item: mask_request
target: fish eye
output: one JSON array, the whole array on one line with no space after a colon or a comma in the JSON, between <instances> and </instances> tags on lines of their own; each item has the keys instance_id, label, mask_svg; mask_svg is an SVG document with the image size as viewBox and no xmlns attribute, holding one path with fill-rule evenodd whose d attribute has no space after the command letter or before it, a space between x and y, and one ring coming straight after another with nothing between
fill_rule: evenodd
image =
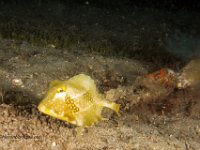
<instances>
[{"instance_id":1,"label":"fish eye","mask_svg":"<svg viewBox=\"0 0 200 150\"><path fill-rule=\"evenodd\" d=\"M56 90L60 93L65 91L63 90L65 89L60 88Z\"/></svg>"}]
</instances>

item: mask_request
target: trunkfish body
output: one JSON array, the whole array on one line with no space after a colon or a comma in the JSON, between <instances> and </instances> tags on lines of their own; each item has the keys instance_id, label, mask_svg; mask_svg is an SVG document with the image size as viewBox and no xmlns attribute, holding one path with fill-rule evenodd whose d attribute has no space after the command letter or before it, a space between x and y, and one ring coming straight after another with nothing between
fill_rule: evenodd
<instances>
[{"instance_id":1,"label":"trunkfish body","mask_svg":"<svg viewBox=\"0 0 200 150\"><path fill-rule=\"evenodd\" d=\"M120 105L110 101L104 100L104 96L100 94L97 89L94 81L89 76L82 74L80 74L73 77L66 81L63 81L55 80L50 84L49 91L48 91L46 96L41 102L38 107L39 111L43 113L59 119L75 125L78 126L83 127L87 127L92 125L103 119L101 115L101 113L104 106L113 110L118 114L119 109Z\"/></svg>"}]
</instances>

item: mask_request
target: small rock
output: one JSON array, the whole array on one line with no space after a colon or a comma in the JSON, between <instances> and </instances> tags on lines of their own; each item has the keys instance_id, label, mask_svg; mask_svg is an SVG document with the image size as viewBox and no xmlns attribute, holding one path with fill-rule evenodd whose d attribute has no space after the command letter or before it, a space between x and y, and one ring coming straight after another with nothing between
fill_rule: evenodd
<instances>
[{"instance_id":1,"label":"small rock","mask_svg":"<svg viewBox=\"0 0 200 150\"><path fill-rule=\"evenodd\" d=\"M24 87L23 81L20 79L19 79L16 78L12 80L12 85L15 86L20 87Z\"/></svg>"}]
</instances>

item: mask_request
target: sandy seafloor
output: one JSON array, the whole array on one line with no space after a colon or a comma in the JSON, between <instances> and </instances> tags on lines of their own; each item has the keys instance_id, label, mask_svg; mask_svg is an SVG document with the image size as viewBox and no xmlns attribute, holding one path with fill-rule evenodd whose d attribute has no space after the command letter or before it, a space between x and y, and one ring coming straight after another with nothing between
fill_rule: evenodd
<instances>
[{"instance_id":1,"label":"sandy seafloor","mask_svg":"<svg viewBox=\"0 0 200 150\"><path fill-rule=\"evenodd\" d=\"M196 150L200 149L200 111L199 76L199 61L197 55L200 47L198 34L199 30L198 12L182 11L166 11L147 9L143 10L138 8L134 9L129 7L121 12L117 9L112 11L107 8L100 8L84 4L75 8L74 4L71 15L62 14L65 16L65 22L69 22L66 28L70 28L69 30L78 28L82 31L73 34L82 34L80 38L87 37L85 40L72 42L68 47L61 48L51 41L44 46L24 39L19 40L7 38L3 30L8 29L7 25L9 24L13 30L7 33L16 32L13 28L12 19L16 19L20 27L20 21L24 23L23 19L19 20L20 14L24 14L25 20L34 14L29 13L25 14L20 10L16 16L6 22L5 19L14 15L11 9L8 14L4 15L7 7L6 3L2 3L1 19L0 60L0 149L11 149L15 150L19 149L42 150L46 149L59 150L65 149L70 150L147 150ZM87 74L93 78L100 92L106 97L114 97L111 92L123 93L121 97L118 95L114 100L122 105L119 117L107 111L103 113L110 118L106 121L102 121L86 130L82 136L76 137L75 131L75 127L66 123L42 114L37 109L37 105L45 95L49 84L53 79L65 80L79 73ZM155 71L163 67L167 67L179 72L187 72L187 66L192 66L193 71L188 73L189 78L194 80L193 84L188 88L180 90L176 89L167 96L163 97L156 97L156 100L152 100L153 105L150 108L151 100L144 102L136 100L138 90L135 81L138 76L142 76ZM113 51L109 55L100 53L91 52L92 46L95 51L95 43L102 49L110 49L118 50L115 44L124 50L128 49L124 56L115 55ZM57 3L48 5L50 13L63 17L60 13L71 8ZM62 8L58 15L51 9L51 7ZM88 44L94 43L87 52ZM79 16L77 13L84 14L84 19ZM103 17L94 17L101 13ZM26 22L29 25L31 19ZM44 10L43 16L47 15ZM21 33L26 38L25 33ZM130 53L132 57L127 57ZM37 6L38 9L43 6ZM110 41L114 41L111 45Z\"/></svg>"},{"instance_id":2,"label":"sandy seafloor","mask_svg":"<svg viewBox=\"0 0 200 150\"><path fill-rule=\"evenodd\" d=\"M112 115L109 121L101 121L96 125L91 127L85 132L83 136L76 138L74 127L65 124L65 123L39 113L36 107L38 102L42 99L48 88L48 84L55 79L65 80L74 75L80 73L84 73L89 75L94 79L99 89L103 93L110 89L114 89L120 86L128 84L134 86L134 80L136 76L145 74L149 71L146 66L133 59L110 58L86 54L79 55L69 52L62 53L59 49L48 49L32 46L27 43L20 43L10 40L1 40L1 45L0 49L1 55L1 66L0 70L1 84L1 91L2 103L0 107L1 111L0 120L0 143L1 149L46 149L47 146L50 149L141 149L187 149L197 149L200 147L199 138L200 134L199 119L199 99L198 94L193 94L189 92L184 92L177 94L173 100L177 100L178 105L174 107L171 115L160 115L153 113L146 107L133 106L127 110L121 109L121 116L119 117ZM17 53L20 48L22 52L26 53L26 49L38 52L27 59ZM192 101L192 108L186 113L185 106L187 99ZM122 77L129 81L125 84ZM138 111L127 111L130 109L135 109ZM191 110L195 107L195 111ZM127 100L122 98L125 102Z\"/></svg>"}]
</instances>

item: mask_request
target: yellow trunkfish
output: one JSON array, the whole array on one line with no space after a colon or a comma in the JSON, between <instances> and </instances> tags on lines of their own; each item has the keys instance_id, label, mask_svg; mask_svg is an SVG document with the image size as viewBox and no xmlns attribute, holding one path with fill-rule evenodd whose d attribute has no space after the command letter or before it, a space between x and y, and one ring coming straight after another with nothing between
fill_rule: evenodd
<instances>
[{"instance_id":1,"label":"yellow trunkfish","mask_svg":"<svg viewBox=\"0 0 200 150\"><path fill-rule=\"evenodd\" d=\"M95 84L94 80L93 80L88 76L84 74L80 74L73 77L66 81L53 80L51 84L50 83L49 91L48 91L46 96L41 102L38 107L39 111L43 113L62 120L80 127L87 127L92 125L103 119L101 115L101 113L104 106L113 110L119 115L119 111L120 105L110 101L105 100L103 96L98 91Z\"/></svg>"}]
</instances>

